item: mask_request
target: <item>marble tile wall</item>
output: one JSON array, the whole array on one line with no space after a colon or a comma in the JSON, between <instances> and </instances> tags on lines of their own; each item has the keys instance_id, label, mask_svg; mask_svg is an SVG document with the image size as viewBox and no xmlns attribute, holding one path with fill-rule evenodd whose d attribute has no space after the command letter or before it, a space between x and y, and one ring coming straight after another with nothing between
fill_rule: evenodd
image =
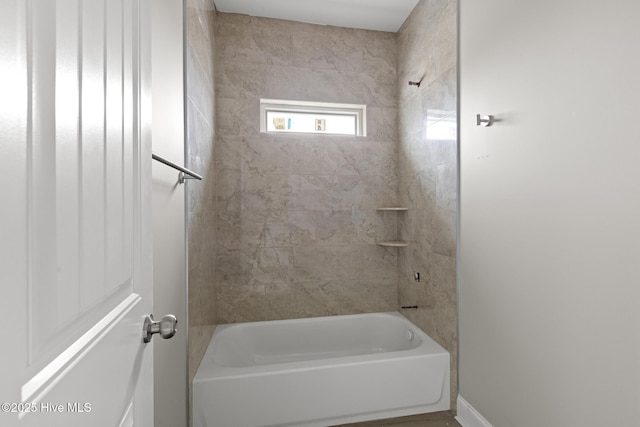
<instances>
[{"instance_id":1,"label":"marble tile wall","mask_svg":"<svg viewBox=\"0 0 640 427\"><path fill-rule=\"evenodd\" d=\"M400 252L398 289L400 305L418 305L418 310L404 310L404 314L442 345L451 353L451 375L452 407L455 407L457 362L457 323L455 266L457 206L456 61L456 0L421 0L398 33L399 155L399 201L410 209L400 217L399 232L403 239L410 241L411 245ZM408 85L409 80L423 80L420 88ZM418 283L413 280L413 272L421 272L422 281Z\"/></svg>"},{"instance_id":2,"label":"marble tile wall","mask_svg":"<svg viewBox=\"0 0 640 427\"><path fill-rule=\"evenodd\" d=\"M397 310L400 305L417 305L421 308L403 313L452 353L452 396L456 397L456 304L455 283L457 155L456 114L456 13L454 0L421 0L398 34L330 27L215 12L212 0L187 0L187 93L188 165L206 177L202 183L188 183L189 229L189 279L190 373L193 377L216 323L278 319L376 311ZM269 135L259 132L259 98L267 98L367 104L367 137L312 135ZM375 241L398 238L412 242L406 249L376 247ZM376 212L376 206L408 205L408 213ZM409 87L406 81L422 79L421 88ZM413 282L413 272L421 272L422 282Z\"/></svg>"},{"instance_id":3,"label":"marble tile wall","mask_svg":"<svg viewBox=\"0 0 640 427\"><path fill-rule=\"evenodd\" d=\"M204 179L200 181L187 180L188 231L189 317L189 373L192 380L212 334L216 319L216 294L214 284L215 260L214 252L215 232L215 152L214 148L215 134L215 114L214 29L216 14L213 0L186 0L186 69L187 83L186 87L187 129L186 159L187 167L202 175Z\"/></svg>"},{"instance_id":4,"label":"marble tile wall","mask_svg":"<svg viewBox=\"0 0 640 427\"><path fill-rule=\"evenodd\" d=\"M396 204L398 197L397 91L396 34L307 24L288 21L218 13L216 25L216 77L215 210L215 288L217 292L216 321L221 323L396 310L398 304L397 283L398 249L378 247L374 241L395 238L397 233L397 217L376 211L377 207ZM367 104L367 137L317 135L277 135L261 133L259 127L259 102L261 98Z\"/></svg>"}]
</instances>

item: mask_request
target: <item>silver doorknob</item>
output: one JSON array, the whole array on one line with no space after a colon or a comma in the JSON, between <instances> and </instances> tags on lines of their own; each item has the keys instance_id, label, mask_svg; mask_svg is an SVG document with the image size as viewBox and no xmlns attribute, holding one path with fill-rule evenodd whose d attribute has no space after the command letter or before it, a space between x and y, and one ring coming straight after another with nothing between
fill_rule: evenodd
<instances>
[{"instance_id":1,"label":"silver doorknob","mask_svg":"<svg viewBox=\"0 0 640 427\"><path fill-rule=\"evenodd\" d=\"M174 336L177 331L177 318L173 315L165 315L160 321L155 321L152 314L145 316L143 327L143 341L146 343L150 342L153 334L159 333L163 339L168 339Z\"/></svg>"},{"instance_id":2,"label":"silver doorknob","mask_svg":"<svg viewBox=\"0 0 640 427\"><path fill-rule=\"evenodd\" d=\"M486 115L482 116L478 113L476 116L476 125L479 126L489 127L490 126L495 122L495 119L493 115Z\"/></svg>"}]
</instances>

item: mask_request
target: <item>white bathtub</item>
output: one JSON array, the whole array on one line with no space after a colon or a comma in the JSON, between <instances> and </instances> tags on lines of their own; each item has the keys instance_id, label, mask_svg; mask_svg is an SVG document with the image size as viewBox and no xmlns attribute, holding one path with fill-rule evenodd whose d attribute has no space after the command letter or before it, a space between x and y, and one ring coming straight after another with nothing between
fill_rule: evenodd
<instances>
[{"instance_id":1,"label":"white bathtub","mask_svg":"<svg viewBox=\"0 0 640 427\"><path fill-rule=\"evenodd\" d=\"M313 426L325 426L448 410L450 405L449 366L449 353L403 316L394 312L220 325L216 329L193 382L193 427Z\"/></svg>"}]
</instances>

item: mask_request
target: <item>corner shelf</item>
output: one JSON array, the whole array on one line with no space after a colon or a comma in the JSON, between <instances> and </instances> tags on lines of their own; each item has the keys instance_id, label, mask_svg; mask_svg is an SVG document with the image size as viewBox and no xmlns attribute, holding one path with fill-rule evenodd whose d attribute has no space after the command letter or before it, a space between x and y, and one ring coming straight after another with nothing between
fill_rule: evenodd
<instances>
[{"instance_id":1,"label":"corner shelf","mask_svg":"<svg viewBox=\"0 0 640 427\"><path fill-rule=\"evenodd\" d=\"M398 241L381 241L375 243L380 246L391 247L406 247L410 245L406 242Z\"/></svg>"},{"instance_id":2,"label":"corner shelf","mask_svg":"<svg viewBox=\"0 0 640 427\"><path fill-rule=\"evenodd\" d=\"M379 241L375 243L380 246L389 247L405 247L409 246L409 242L399 241ZM401 212L408 211L408 207L393 206L388 207L382 207L375 209L378 211L388 211Z\"/></svg>"}]
</instances>

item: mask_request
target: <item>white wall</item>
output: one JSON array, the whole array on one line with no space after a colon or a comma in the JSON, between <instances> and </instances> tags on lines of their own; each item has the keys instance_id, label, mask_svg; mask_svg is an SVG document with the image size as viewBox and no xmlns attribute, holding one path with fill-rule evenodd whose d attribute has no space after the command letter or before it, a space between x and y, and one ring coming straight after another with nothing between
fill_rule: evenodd
<instances>
[{"instance_id":1,"label":"white wall","mask_svg":"<svg viewBox=\"0 0 640 427\"><path fill-rule=\"evenodd\" d=\"M153 170L154 292L154 314L157 320L166 314L175 314L178 319L178 332L172 339L164 341L158 337L154 338L154 408L155 427L187 426L187 320L186 307L185 202L184 185L177 184L178 171L158 162L153 162ZM154 0L153 25L153 151L179 164L184 164L183 61L183 0Z\"/></svg>"},{"instance_id":2,"label":"white wall","mask_svg":"<svg viewBox=\"0 0 640 427\"><path fill-rule=\"evenodd\" d=\"M516 2L506 0L460 1L460 91L461 191L459 285L460 358L459 377L460 395L495 427L548 427L640 425L640 150L640 56L637 51L640 38L640 2L620 0L605 3L596 0ZM475 113L494 114L501 121L488 128L475 126Z\"/></svg>"}]
</instances>

